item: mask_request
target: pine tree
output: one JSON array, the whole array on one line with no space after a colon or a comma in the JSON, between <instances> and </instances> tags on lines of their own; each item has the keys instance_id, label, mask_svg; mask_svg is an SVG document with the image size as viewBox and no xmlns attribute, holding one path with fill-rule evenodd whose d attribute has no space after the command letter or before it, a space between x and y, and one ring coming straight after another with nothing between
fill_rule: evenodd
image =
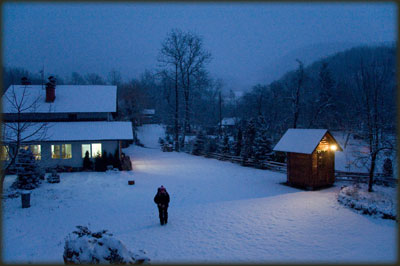
<instances>
[{"instance_id":1,"label":"pine tree","mask_svg":"<svg viewBox=\"0 0 400 266\"><path fill-rule=\"evenodd\" d=\"M392 176L393 172L392 161L390 158L386 158L384 161L383 168L383 174L386 176Z\"/></svg>"},{"instance_id":2,"label":"pine tree","mask_svg":"<svg viewBox=\"0 0 400 266\"><path fill-rule=\"evenodd\" d=\"M256 136L255 136L253 148L254 152L254 157L255 161L259 164L267 158L267 154L271 152L272 151L271 147L271 143L268 137L268 133L265 120L263 116L259 116L257 120Z\"/></svg>"},{"instance_id":3,"label":"pine tree","mask_svg":"<svg viewBox=\"0 0 400 266\"><path fill-rule=\"evenodd\" d=\"M91 170L92 168L92 163L89 157L89 153L90 152L86 151L85 156L83 160L83 169L86 170Z\"/></svg>"},{"instance_id":4,"label":"pine tree","mask_svg":"<svg viewBox=\"0 0 400 266\"><path fill-rule=\"evenodd\" d=\"M200 130L197 135L195 141L192 152L193 155L201 155L204 151L205 138L204 133Z\"/></svg>"},{"instance_id":5,"label":"pine tree","mask_svg":"<svg viewBox=\"0 0 400 266\"><path fill-rule=\"evenodd\" d=\"M225 155L228 154L229 154L230 150L229 143L229 136L225 133L224 132L221 139L220 137L218 148L218 152Z\"/></svg>"},{"instance_id":6,"label":"pine tree","mask_svg":"<svg viewBox=\"0 0 400 266\"><path fill-rule=\"evenodd\" d=\"M256 131L255 126L255 122L253 118L247 123L246 129L244 135L244 144L242 148L241 155L244 163L247 159L254 157L253 156L254 152L253 147Z\"/></svg>"},{"instance_id":7,"label":"pine tree","mask_svg":"<svg viewBox=\"0 0 400 266\"><path fill-rule=\"evenodd\" d=\"M212 153L214 153L218 150L218 146L216 141L215 138L209 137L211 138L207 138L206 143L207 143L206 146L205 150L206 154L206 157L210 157L211 152Z\"/></svg>"},{"instance_id":8,"label":"pine tree","mask_svg":"<svg viewBox=\"0 0 400 266\"><path fill-rule=\"evenodd\" d=\"M236 138L234 144L234 155L236 156L240 156L242 148L242 140L243 136L241 127L239 127L238 130Z\"/></svg>"},{"instance_id":9,"label":"pine tree","mask_svg":"<svg viewBox=\"0 0 400 266\"><path fill-rule=\"evenodd\" d=\"M40 170L31 151L30 150L20 149L20 150L16 159L17 176L17 180L13 183L12 187L14 188L30 190L37 188L40 184Z\"/></svg>"},{"instance_id":10,"label":"pine tree","mask_svg":"<svg viewBox=\"0 0 400 266\"><path fill-rule=\"evenodd\" d=\"M117 169L121 170L121 162L119 156L119 151L120 150L116 149L114 154L113 163L113 167L115 168L119 168Z\"/></svg>"},{"instance_id":11,"label":"pine tree","mask_svg":"<svg viewBox=\"0 0 400 266\"><path fill-rule=\"evenodd\" d=\"M95 171L101 171L99 172L105 171L107 170L108 156L107 152L105 151L104 150L102 155L99 155L101 154L96 155L95 160Z\"/></svg>"}]
</instances>

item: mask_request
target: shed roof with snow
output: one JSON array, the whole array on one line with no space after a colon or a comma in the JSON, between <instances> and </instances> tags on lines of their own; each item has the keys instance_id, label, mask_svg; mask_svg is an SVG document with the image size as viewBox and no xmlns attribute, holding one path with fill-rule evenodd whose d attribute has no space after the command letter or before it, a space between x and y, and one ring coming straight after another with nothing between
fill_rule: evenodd
<instances>
[{"instance_id":1,"label":"shed roof with snow","mask_svg":"<svg viewBox=\"0 0 400 266\"><path fill-rule=\"evenodd\" d=\"M20 99L25 90L24 105L29 106L36 101L38 101L33 108L29 108L23 113L80 113L103 112L116 112L117 110L116 104L117 98L117 87L108 85L57 85L55 88L55 92L56 98L54 102L49 103L45 101L46 95L46 91L45 86L37 85L11 85L7 90L2 98L3 108L3 113L16 113L15 107L8 101L13 99L13 91L18 100Z\"/></svg>"},{"instance_id":2,"label":"shed roof with snow","mask_svg":"<svg viewBox=\"0 0 400 266\"><path fill-rule=\"evenodd\" d=\"M327 129L288 129L276 145L273 150L278 151L287 152L308 154L312 154L326 134L329 134L336 143L338 150L342 151L343 150Z\"/></svg>"},{"instance_id":3,"label":"shed roof with snow","mask_svg":"<svg viewBox=\"0 0 400 266\"><path fill-rule=\"evenodd\" d=\"M102 121L100 122L54 122L46 123L43 132L34 135L34 138L28 138L23 142L34 141L78 141L101 140L133 140L132 123L130 122L115 121L115 122ZM11 130L9 126L13 126L13 123L5 123L5 133L3 137L6 142L9 142L16 138L12 135L16 132ZM43 123L32 123L30 127L24 132L22 138L25 138L40 128ZM42 135L43 135L41 139L37 139Z\"/></svg>"}]
</instances>

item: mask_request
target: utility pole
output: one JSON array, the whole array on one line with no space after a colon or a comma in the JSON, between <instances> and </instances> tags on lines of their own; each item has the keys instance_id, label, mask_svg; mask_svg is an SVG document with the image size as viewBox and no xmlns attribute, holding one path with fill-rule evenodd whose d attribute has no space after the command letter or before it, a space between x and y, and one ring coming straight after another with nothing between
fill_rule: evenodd
<instances>
[{"instance_id":1,"label":"utility pole","mask_svg":"<svg viewBox=\"0 0 400 266\"><path fill-rule=\"evenodd\" d=\"M40 71L41 75L41 81L42 91L44 88L43 89L44 83L44 64L42 64L42 70Z\"/></svg>"}]
</instances>

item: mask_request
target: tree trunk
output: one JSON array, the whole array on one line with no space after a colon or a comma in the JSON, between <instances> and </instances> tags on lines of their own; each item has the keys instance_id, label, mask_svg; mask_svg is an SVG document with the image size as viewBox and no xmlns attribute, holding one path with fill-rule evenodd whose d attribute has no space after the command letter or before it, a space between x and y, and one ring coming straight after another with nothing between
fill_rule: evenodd
<instances>
[{"instance_id":1,"label":"tree trunk","mask_svg":"<svg viewBox=\"0 0 400 266\"><path fill-rule=\"evenodd\" d=\"M371 157L371 166L369 172L369 177L368 192L373 192L373 188L372 188L373 186L374 172L376 161L376 153L372 153L374 154Z\"/></svg>"}]
</instances>

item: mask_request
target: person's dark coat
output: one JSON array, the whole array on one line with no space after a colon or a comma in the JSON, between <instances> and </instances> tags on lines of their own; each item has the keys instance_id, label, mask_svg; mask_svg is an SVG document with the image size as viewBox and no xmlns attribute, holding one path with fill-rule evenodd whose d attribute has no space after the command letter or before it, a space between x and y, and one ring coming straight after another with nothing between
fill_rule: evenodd
<instances>
[{"instance_id":1,"label":"person's dark coat","mask_svg":"<svg viewBox=\"0 0 400 266\"><path fill-rule=\"evenodd\" d=\"M165 189L161 189L159 188L157 193L154 198L154 202L160 207L168 207L170 200L169 194L168 193Z\"/></svg>"},{"instance_id":2,"label":"person's dark coat","mask_svg":"<svg viewBox=\"0 0 400 266\"><path fill-rule=\"evenodd\" d=\"M163 225L167 223L168 221L168 207L170 200L169 194L163 186L162 185L159 189L158 187L158 191L155 197L154 196L154 201L157 205L159 212L159 216L161 225Z\"/></svg>"}]
</instances>

